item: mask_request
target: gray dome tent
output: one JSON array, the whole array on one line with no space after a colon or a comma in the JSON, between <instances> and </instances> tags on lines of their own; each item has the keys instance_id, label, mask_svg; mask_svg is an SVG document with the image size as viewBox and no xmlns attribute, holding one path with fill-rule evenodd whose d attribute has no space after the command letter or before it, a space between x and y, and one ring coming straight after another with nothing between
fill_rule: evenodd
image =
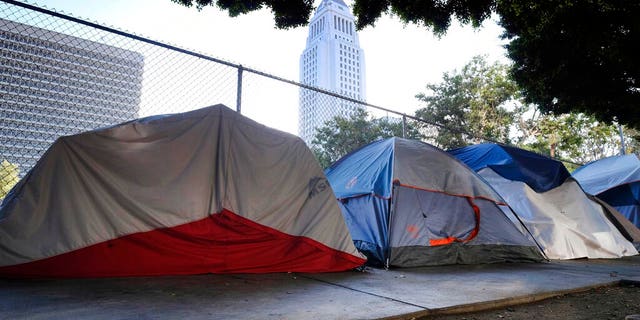
<instances>
[{"instance_id":1,"label":"gray dome tent","mask_svg":"<svg viewBox=\"0 0 640 320\"><path fill-rule=\"evenodd\" d=\"M374 142L348 154L324 171L338 199L356 247L368 257L371 263L403 267L448 264L464 264L515 261L539 261L544 259L534 241L525 234L524 227L515 225L505 214L513 214L500 197L471 170L452 156L433 146L422 142L398 138L392 138Z\"/></svg>"}]
</instances>

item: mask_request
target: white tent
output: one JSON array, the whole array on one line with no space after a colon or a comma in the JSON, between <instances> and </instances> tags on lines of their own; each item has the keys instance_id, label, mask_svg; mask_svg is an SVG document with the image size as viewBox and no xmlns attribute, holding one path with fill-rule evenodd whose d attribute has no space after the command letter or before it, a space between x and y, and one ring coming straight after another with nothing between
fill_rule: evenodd
<instances>
[{"instance_id":1,"label":"white tent","mask_svg":"<svg viewBox=\"0 0 640 320\"><path fill-rule=\"evenodd\" d=\"M550 259L599 258L616 258L638 254L633 244L624 237L605 215L605 208L599 203L589 198L560 162L520 149L494 144L481 144L448 151L478 172L507 202L525 224Z\"/></svg>"}]
</instances>

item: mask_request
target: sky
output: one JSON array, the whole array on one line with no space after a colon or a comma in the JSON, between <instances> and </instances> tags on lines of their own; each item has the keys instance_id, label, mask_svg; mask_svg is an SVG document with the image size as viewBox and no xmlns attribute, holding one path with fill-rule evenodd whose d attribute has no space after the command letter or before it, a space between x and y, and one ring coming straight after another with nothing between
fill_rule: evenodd
<instances>
[{"instance_id":1,"label":"sky","mask_svg":"<svg viewBox=\"0 0 640 320\"><path fill-rule=\"evenodd\" d=\"M29 3L88 20L180 47L193 50L294 81L299 81L299 57L306 45L307 27L302 27L286 30L276 29L272 13L266 9L233 18L229 17L227 13L214 7L206 7L200 11L182 6L167 0L30 0ZM424 91L426 84L441 82L443 73L462 68L474 55L487 55L490 61L508 62L503 46L505 41L498 38L502 31L494 19L488 21L478 30L454 22L446 35L439 39L424 27L403 24L397 18L385 15L373 26L359 31L360 44L365 53L367 103L410 114L420 106L414 95ZM298 128L294 125L277 125L278 120L269 120L267 114L255 114L258 120L295 134ZM297 121L297 115L292 115L288 122ZM347 5L351 5L353 1L346 0Z\"/></svg>"}]
</instances>

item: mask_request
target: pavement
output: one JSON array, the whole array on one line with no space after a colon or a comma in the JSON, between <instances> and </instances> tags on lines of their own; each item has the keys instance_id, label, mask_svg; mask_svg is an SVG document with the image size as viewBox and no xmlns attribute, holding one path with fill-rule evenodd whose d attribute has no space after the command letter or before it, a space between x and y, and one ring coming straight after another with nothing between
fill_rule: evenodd
<instances>
[{"instance_id":1,"label":"pavement","mask_svg":"<svg viewBox=\"0 0 640 320\"><path fill-rule=\"evenodd\" d=\"M0 279L0 319L293 319L419 319L434 314L474 311L540 300L558 295L627 282L640 282L640 256L606 260L578 260L523 264L519 263L444 266L386 270L369 268L362 271L320 274L302 274L296 273L176 276L86 279L51 279L29 280Z\"/></svg>"}]
</instances>

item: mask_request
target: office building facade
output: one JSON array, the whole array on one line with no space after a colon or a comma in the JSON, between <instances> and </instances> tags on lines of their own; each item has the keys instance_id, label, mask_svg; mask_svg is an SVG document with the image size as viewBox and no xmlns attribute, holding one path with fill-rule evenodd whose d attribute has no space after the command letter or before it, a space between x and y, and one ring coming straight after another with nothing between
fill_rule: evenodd
<instances>
[{"instance_id":1,"label":"office building facade","mask_svg":"<svg viewBox=\"0 0 640 320\"><path fill-rule=\"evenodd\" d=\"M144 60L140 53L4 19L0 19L0 104L0 161L5 160L18 165L22 176L34 165L42 154L57 137L81 132L111 125L137 118L141 95Z\"/></svg>"},{"instance_id":2,"label":"office building facade","mask_svg":"<svg viewBox=\"0 0 640 320\"><path fill-rule=\"evenodd\" d=\"M364 53L360 46L354 22L354 17L349 8L342 0L323 0L319 6L310 22L306 46L300 57L300 82L304 84L318 88L359 101L366 101L365 80L365 66ZM303 88L300 92L299 115L298 127L300 137L310 146L317 129L336 116L347 117L358 108L360 104Z\"/></svg>"}]
</instances>

